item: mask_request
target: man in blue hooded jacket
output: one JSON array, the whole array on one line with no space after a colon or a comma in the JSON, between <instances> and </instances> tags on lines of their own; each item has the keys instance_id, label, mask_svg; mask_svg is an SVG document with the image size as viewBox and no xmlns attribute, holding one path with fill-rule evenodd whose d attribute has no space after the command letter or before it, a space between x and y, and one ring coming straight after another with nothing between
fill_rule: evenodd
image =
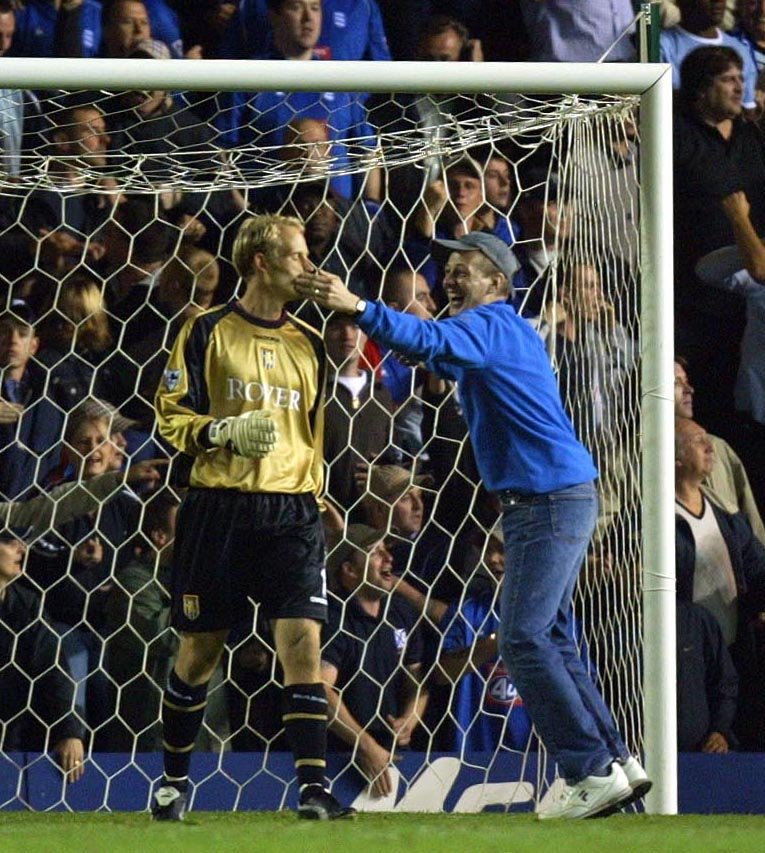
<instances>
[{"instance_id":1,"label":"man in blue hooded jacket","mask_svg":"<svg viewBox=\"0 0 765 853\"><path fill-rule=\"evenodd\" d=\"M433 252L447 255L443 285L449 301L449 319L433 322L394 311L379 302L368 302L353 295L338 277L321 272L303 275L296 281L297 292L332 310L354 314L358 325L373 339L408 358L425 362L427 369L457 383L479 471L487 489L498 494L503 508L506 572L500 610L500 651L509 675L522 697L538 732L566 782L559 796L547 798L538 812L540 819L593 817L613 813L646 793L651 784L641 766L626 748L609 711L584 667L573 639L571 600L597 517L596 469L588 452L579 441L564 410L550 362L535 331L507 302L518 263L510 248L493 234L472 232L458 239L434 241Z\"/></svg>"}]
</instances>

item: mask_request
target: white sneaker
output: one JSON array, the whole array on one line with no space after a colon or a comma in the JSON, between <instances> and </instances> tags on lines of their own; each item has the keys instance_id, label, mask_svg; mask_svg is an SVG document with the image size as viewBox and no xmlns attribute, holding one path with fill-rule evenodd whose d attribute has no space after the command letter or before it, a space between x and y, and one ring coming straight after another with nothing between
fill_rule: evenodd
<instances>
[{"instance_id":1,"label":"white sneaker","mask_svg":"<svg viewBox=\"0 0 765 853\"><path fill-rule=\"evenodd\" d=\"M645 796L652 787L652 781L649 779L645 770L635 756L631 756L625 760L618 760L629 782L632 789L633 797L631 803Z\"/></svg>"},{"instance_id":2,"label":"white sneaker","mask_svg":"<svg viewBox=\"0 0 765 853\"><path fill-rule=\"evenodd\" d=\"M619 763L615 762L611 765L609 776L589 776L572 786L567 785L551 803L543 805L537 812L538 819L575 819L609 815L620 809L633 795L632 787L624 771Z\"/></svg>"}]
</instances>

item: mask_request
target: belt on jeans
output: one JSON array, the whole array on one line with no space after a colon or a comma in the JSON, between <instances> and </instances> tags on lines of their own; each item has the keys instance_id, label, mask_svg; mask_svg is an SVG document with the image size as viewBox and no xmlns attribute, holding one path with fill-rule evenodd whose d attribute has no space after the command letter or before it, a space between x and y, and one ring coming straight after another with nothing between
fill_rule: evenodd
<instances>
[{"instance_id":1,"label":"belt on jeans","mask_svg":"<svg viewBox=\"0 0 765 853\"><path fill-rule=\"evenodd\" d=\"M511 504L509 505L524 504L530 504L541 495L537 494L524 493L507 490L503 490L498 493L501 502Z\"/></svg>"}]
</instances>

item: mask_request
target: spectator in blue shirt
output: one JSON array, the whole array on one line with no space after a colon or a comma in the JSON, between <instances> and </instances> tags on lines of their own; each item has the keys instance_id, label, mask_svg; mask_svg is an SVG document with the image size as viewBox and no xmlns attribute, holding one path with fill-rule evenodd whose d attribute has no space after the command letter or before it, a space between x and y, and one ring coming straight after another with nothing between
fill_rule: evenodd
<instances>
[{"instance_id":1,"label":"spectator in blue shirt","mask_svg":"<svg viewBox=\"0 0 765 853\"><path fill-rule=\"evenodd\" d=\"M593 480L598 475L590 456L578 440L564 410L546 352L531 326L507 302L517 262L507 244L492 234L474 231L458 239L434 242L434 251L448 253L443 284L449 301L449 319L437 322L423 320L354 296L337 277L324 273L301 275L295 282L296 292L326 308L356 315L358 325L371 337L457 383L478 466L486 489L497 493L503 508L506 568L501 604L500 651L509 675L522 696L540 736L567 783L561 798L554 798L538 816L543 819L579 818L612 813L643 795L651 786L643 768L629 753L604 702L580 658L571 630L573 593L593 532L599 506Z\"/></svg>"},{"instance_id":2,"label":"spectator in blue shirt","mask_svg":"<svg viewBox=\"0 0 765 853\"><path fill-rule=\"evenodd\" d=\"M127 57L137 42L152 38L151 26L146 6L141 0L116 0L104 8L102 23L102 32L95 42L93 55L108 57Z\"/></svg>"},{"instance_id":3,"label":"spectator in blue shirt","mask_svg":"<svg viewBox=\"0 0 765 853\"><path fill-rule=\"evenodd\" d=\"M437 681L456 686L452 702L452 711L456 724L455 748L467 751L494 751L499 743L506 748L525 751L531 738L532 724L523 702L499 655L497 634L499 627L499 595L504 574L504 551L502 542L495 534L487 538L482 564L490 578L489 584L450 606L439 623L445 637L435 676Z\"/></svg>"},{"instance_id":4,"label":"spectator in blue shirt","mask_svg":"<svg viewBox=\"0 0 765 853\"><path fill-rule=\"evenodd\" d=\"M125 488L109 497L94 514L77 517L37 540L30 555L29 570L30 578L47 593L46 604L52 625L62 638L62 651L77 687L75 705L89 723L96 726L110 715L109 685L99 668L102 641L109 633L106 628L105 603L114 583L114 570L128 559L127 549L123 547L136 532L142 504L136 494ZM115 417L109 408L96 404L89 398L69 414L65 435L65 455L73 467L72 479L89 480L113 470L123 453L111 434Z\"/></svg>"},{"instance_id":5,"label":"spectator in blue shirt","mask_svg":"<svg viewBox=\"0 0 765 853\"><path fill-rule=\"evenodd\" d=\"M631 24L635 17L632 0L524 0L520 0L520 8L531 44L529 60L567 62L599 61L608 51L607 61L635 61L635 45L624 31L635 29Z\"/></svg>"},{"instance_id":6,"label":"spectator in blue shirt","mask_svg":"<svg viewBox=\"0 0 765 853\"><path fill-rule=\"evenodd\" d=\"M765 0L741 0L738 11L739 18L737 27L730 31L729 35L739 41L748 50L757 69L758 77L765 71ZM758 80L758 89L762 88Z\"/></svg>"},{"instance_id":7,"label":"spectator in blue shirt","mask_svg":"<svg viewBox=\"0 0 765 853\"><path fill-rule=\"evenodd\" d=\"M509 245L514 241L508 219L500 215L486 200L483 171L480 166L472 157L465 155L448 164L445 169L443 179L434 180L425 192L423 204L418 210L415 220L415 227L427 240L434 235L446 238L460 235L472 231L485 231L496 235Z\"/></svg>"},{"instance_id":8,"label":"spectator in blue shirt","mask_svg":"<svg viewBox=\"0 0 765 853\"><path fill-rule=\"evenodd\" d=\"M360 140L354 147L355 158L361 156L374 144L375 134L367 119L361 96L345 92L262 92L252 96L229 111L225 111L218 119L227 144L241 146L255 142L262 147L274 149L272 156L279 160L278 146L285 144L288 126L297 118L310 118L325 123L332 146L333 159L339 172L351 162L351 148L343 141L351 139ZM274 58L296 61L311 61L320 33L322 17L321 4L315 0L269 0L269 17L273 31ZM363 193L366 198L379 200L381 193L380 171L375 169L364 175ZM332 177L333 187L346 198L354 194L354 182L351 176L337 174Z\"/></svg>"},{"instance_id":9,"label":"spectator in blue shirt","mask_svg":"<svg viewBox=\"0 0 765 853\"><path fill-rule=\"evenodd\" d=\"M58 25L59 39L67 38L66 44L71 45L74 37L75 55L90 57L94 56L121 57L129 55L131 49L137 42L151 38L161 41L167 45L173 58L201 58L202 52L198 45L184 49L180 16L172 3L167 0L124 0L103 4L97 0L80 0L81 6L74 0L74 7L66 20Z\"/></svg>"},{"instance_id":10,"label":"spectator in blue shirt","mask_svg":"<svg viewBox=\"0 0 765 853\"><path fill-rule=\"evenodd\" d=\"M319 58L337 60L392 60L377 0L312 0L311 5L320 7L322 12L322 25L315 51ZM229 22L223 47L226 56L248 58L269 58L274 52L274 40L269 12L271 5L267 0L241 0L238 10Z\"/></svg>"},{"instance_id":11,"label":"spectator in blue shirt","mask_svg":"<svg viewBox=\"0 0 765 853\"><path fill-rule=\"evenodd\" d=\"M35 332L34 319L28 306L23 303L14 303L11 309L0 316L0 374L1 378L0 407L0 491L3 500L15 500L23 497L36 483L40 483L55 464L55 459L46 455L61 438L63 427L63 418L59 408L45 397L46 371L34 358L39 346L39 340Z\"/></svg>"},{"instance_id":12,"label":"spectator in blue shirt","mask_svg":"<svg viewBox=\"0 0 765 853\"><path fill-rule=\"evenodd\" d=\"M673 87L679 90L681 83L680 67L688 54L701 47L727 46L734 49L741 57L743 64L744 93L742 105L747 110L756 108L755 90L757 83L757 70L750 51L740 41L724 32L720 28L725 11L724 3L707 0L676 0L682 15L681 24L664 30L661 34L661 61L670 63L673 67Z\"/></svg>"},{"instance_id":13,"label":"spectator in blue shirt","mask_svg":"<svg viewBox=\"0 0 765 853\"><path fill-rule=\"evenodd\" d=\"M187 49L184 45L181 20L178 10L174 7L181 5L171 0L143 0L149 18L151 37L165 43L170 49L172 58L184 58L194 59L202 57L201 48L196 44Z\"/></svg>"},{"instance_id":14,"label":"spectator in blue shirt","mask_svg":"<svg viewBox=\"0 0 765 853\"><path fill-rule=\"evenodd\" d=\"M66 4L58 0L29 0L22 4L16 4L16 29L12 55L17 56L51 57L56 56L93 56L96 35L101 29L102 4L97 0L67 0Z\"/></svg>"}]
</instances>

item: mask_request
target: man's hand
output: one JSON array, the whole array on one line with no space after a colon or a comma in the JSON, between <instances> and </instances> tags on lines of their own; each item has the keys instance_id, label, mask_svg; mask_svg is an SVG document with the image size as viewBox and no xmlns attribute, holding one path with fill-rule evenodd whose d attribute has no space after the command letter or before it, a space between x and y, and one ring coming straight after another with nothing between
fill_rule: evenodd
<instances>
[{"instance_id":1,"label":"man's hand","mask_svg":"<svg viewBox=\"0 0 765 853\"><path fill-rule=\"evenodd\" d=\"M719 732L711 732L706 738L702 746L702 753L710 753L723 754L729 752L729 745L727 740L724 735Z\"/></svg>"},{"instance_id":2,"label":"man's hand","mask_svg":"<svg viewBox=\"0 0 765 853\"><path fill-rule=\"evenodd\" d=\"M423 195L423 201L433 220L437 219L443 211L449 200L449 196L446 184L443 179L438 178L430 183L426 188Z\"/></svg>"},{"instance_id":3,"label":"man's hand","mask_svg":"<svg viewBox=\"0 0 765 853\"><path fill-rule=\"evenodd\" d=\"M395 746L407 747L410 745L412 734L419 722L419 718L414 714L410 714L405 717L395 717L389 714L387 717L387 721L395 733Z\"/></svg>"},{"instance_id":4,"label":"man's hand","mask_svg":"<svg viewBox=\"0 0 765 853\"><path fill-rule=\"evenodd\" d=\"M343 534L345 527L344 517L332 501L325 496L323 499L324 511L321 515L321 518L325 533L326 538L329 539L333 536L339 537Z\"/></svg>"},{"instance_id":5,"label":"man's hand","mask_svg":"<svg viewBox=\"0 0 765 853\"><path fill-rule=\"evenodd\" d=\"M164 477L164 473L163 469L169 465L169 459L149 459L133 464L128 467L126 474L126 479L129 484L140 483L146 484L153 488L157 486Z\"/></svg>"},{"instance_id":6,"label":"man's hand","mask_svg":"<svg viewBox=\"0 0 765 853\"><path fill-rule=\"evenodd\" d=\"M382 747L370 737L368 742L363 746L359 745L357 754L359 767L370 783L370 789L373 796L388 796L392 791L392 781L388 770L393 758L390 752Z\"/></svg>"},{"instance_id":7,"label":"man's hand","mask_svg":"<svg viewBox=\"0 0 765 853\"><path fill-rule=\"evenodd\" d=\"M616 317L616 312L614 304L603 298L598 306L598 315L601 325L606 332L609 332L615 329L617 324Z\"/></svg>"},{"instance_id":8,"label":"man's hand","mask_svg":"<svg viewBox=\"0 0 765 853\"><path fill-rule=\"evenodd\" d=\"M54 750L57 760L66 777L67 782L72 783L76 782L84 775L84 746L82 741L78 738L64 738L56 743Z\"/></svg>"},{"instance_id":9,"label":"man's hand","mask_svg":"<svg viewBox=\"0 0 765 853\"><path fill-rule=\"evenodd\" d=\"M745 221L749 219L750 211L750 204L744 191L736 191L726 196L721 199L721 204L723 211L731 222L741 221Z\"/></svg>"},{"instance_id":10,"label":"man's hand","mask_svg":"<svg viewBox=\"0 0 765 853\"><path fill-rule=\"evenodd\" d=\"M1 398L0 399L0 425L13 424L17 422L24 410L23 405L17 403L9 402Z\"/></svg>"},{"instance_id":11,"label":"man's hand","mask_svg":"<svg viewBox=\"0 0 765 853\"><path fill-rule=\"evenodd\" d=\"M210 425L208 436L212 445L231 449L235 454L249 458L261 459L268 455L275 447L279 437L279 433L269 411L253 411L215 421Z\"/></svg>"},{"instance_id":12,"label":"man's hand","mask_svg":"<svg viewBox=\"0 0 765 853\"><path fill-rule=\"evenodd\" d=\"M182 232L182 239L192 243L196 243L202 239L205 235L207 230L203 222L198 218L185 213L181 218L178 225Z\"/></svg>"},{"instance_id":13,"label":"man's hand","mask_svg":"<svg viewBox=\"0 0 765 853\"><path fill-rule=\"evenodd\" d=\"M474 62L484 62L484 55L480 39L468 39L466 45L466 49L469 61Z\"/></svg>"},{"instance_id":14,"label":"man's hand","mask_svg":"<svg viewBox=\"0 0 765 853\"><path fill-rule=\"evenodd\" d=\"M359 297L350 292L338 276L324 272L302 274L295 279L294 286L299 297L311 299L322 306L338 312L351 314L355 312Z\"/></svg>"}]
</instances>

